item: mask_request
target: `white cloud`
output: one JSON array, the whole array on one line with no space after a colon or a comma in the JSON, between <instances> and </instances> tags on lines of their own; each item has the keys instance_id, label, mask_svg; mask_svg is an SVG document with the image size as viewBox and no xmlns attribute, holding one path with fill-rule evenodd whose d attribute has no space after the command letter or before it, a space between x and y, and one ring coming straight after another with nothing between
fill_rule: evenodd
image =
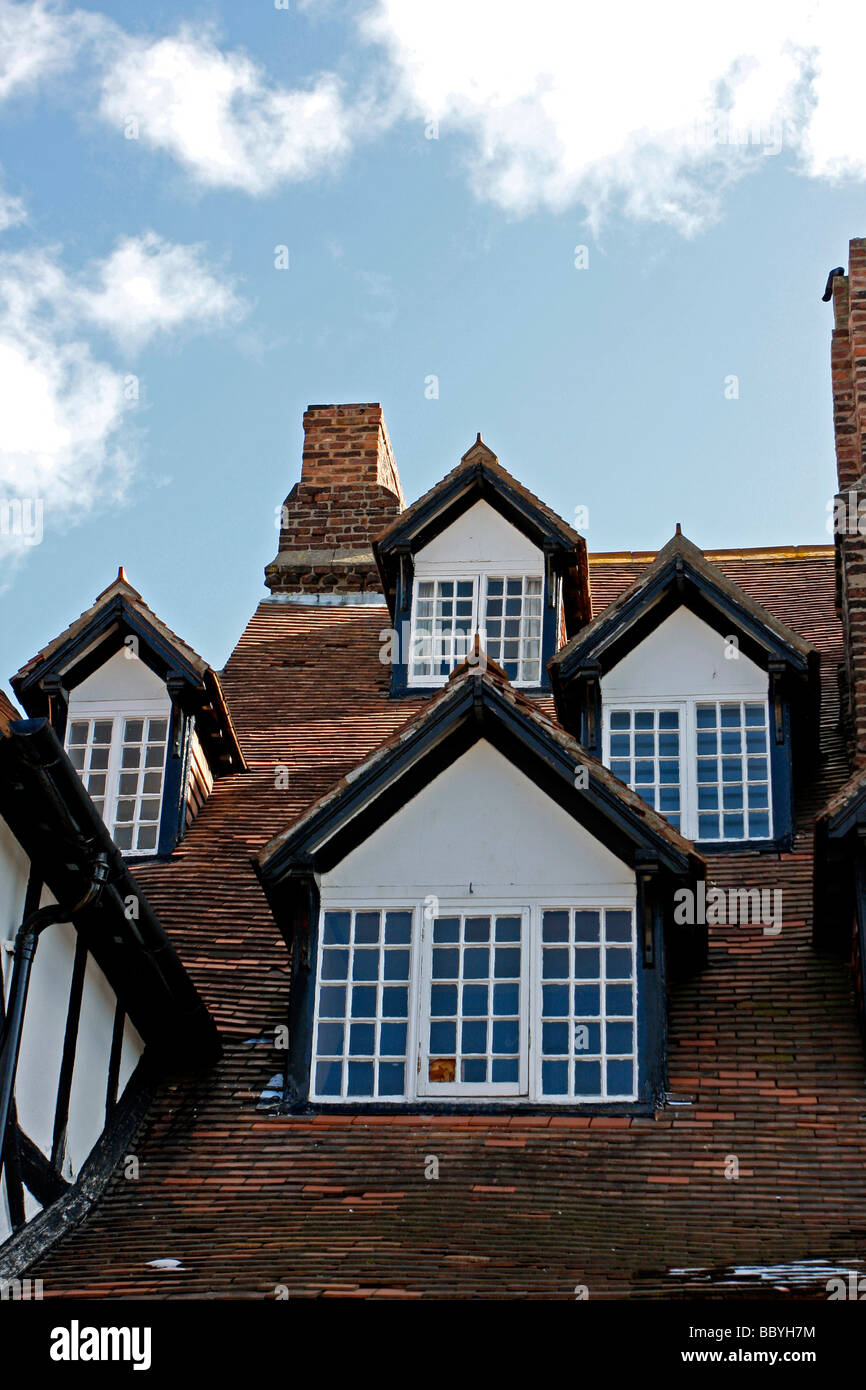
<instances>
[{"instance_id":1,"label":"white cloud","mask_svg":"<svg viewBox=\"0 0 866 1390\"><path fill-rule=\"evenodd\" d=\"M320 73L307 89L290 89L269 83L262 69L241 52L223 53L211 39L183 28L177 35L152 41L127 39L103 73L100 111L103 117L121 130L131 118L138 122L138 138L146 145L167 151L205 185L235 188L254 195L266 192L283 182L300 180L331 166L351 148L354 116L344 104L336 78Z\"/></svg>"},{"instance_id":2,"label":"white cloud","mask_svg":"<svg viewBox=\"0 0 866 1390\"><path fill-rule=\"evenodd\" d=\"M64 68L72 61L79 46L88 33L95 33L101 22L100 17L79 11L70 12L62 10L44 0L36 0L32 3L14 3L10 0L0 0L0 102L16 91L31 88L43 78Z\"/></svg>"},{"instance_id":3,"label":"white cloud","mask_svg":"<svg viewBox=\"0 0 866 1390\"><path fill-rule=\"evenodd\" d=\"M379 0L361 23L364 35L387 48L407 108L416 119L439 118L441 139L453 131L468 138L468 166L476 193L515 213L583 204L595 224L614 203L633 217L668 222L689 235L717 216L724 187L785 146L794 147L810 174L866 173L858 63L861 7L848 0L817 6L810 0L732 0L721 6L694 5L693 0L670 0L658 6L635 0L616 6L565 5L559 0L535 0L531 7L510 0L441 0L430 6L407 0Z\"/></svg>"},{"instance_id":4,"label":"white cloud","mask_svg":"<svg viewBox=\"0 0 866 1390\"><path fill-rule=\"evenodd\" d=\"M246 307L229 281L219 278L206 266L203 246L169 244L151 231L140 236L123 239L109 256L96 267L93 288L80 288L76 299L81 312L93 322L109 331L119 342L134 349L144 346L157 334L171 333L181 328L205 328L240 319Z\"/></svg>"},{"instance_id":5,"label":"white cloud","mask_svg":"<svg viewBox=\"0 0 866 1390\"><path fill-rule=\"evenodd\" d=\"M172 245L150 233L121 241L110 255L74 275L65 269L56 250L41 248L0 255L0 553L8 576L10 562L23 559L33 545L32 509L40 508L46 529L61 530L92 513L122 504L136 462L126 427L128 378L121 367L99 356L88 335L94 327L109 331L122 345L141 346L159 333L206 326L241 313L243 306L232 287L207 269L201 247Z\"/></svg>"},{"instance_id":6,"label":"white cloud","mask_svg":"<svg viewBox=\"0 0 866 1390\"><path fill-rule=\"evenodd\" d=\"M17 225L26 219L26 211L23 201L19 198L8 193L0 182L0 233L13 226Z\"/></svg>"}]
</instances>

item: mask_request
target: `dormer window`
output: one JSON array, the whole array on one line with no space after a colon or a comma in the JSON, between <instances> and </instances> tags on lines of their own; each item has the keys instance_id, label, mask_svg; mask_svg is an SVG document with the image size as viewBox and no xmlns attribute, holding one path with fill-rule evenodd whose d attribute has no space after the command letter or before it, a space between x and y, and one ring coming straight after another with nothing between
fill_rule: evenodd
<instances>
[{"instance_id":1,"label":"dormer window","mask_svg":"<svg viewBox=\"0 0 866 1390\"><path fill-rule=\"evenodd\" d=\"M398 517L373 547L398 640L389 646L393 662L392 694L443 685L457 665L471 654L476 634L486 655L506 673L511 683L526 690L548 690L547 665L561 640L562 628L570 635L589 619L590 607L585 546L582 538L503 469L479 438L452 473Z\"/></svg>"},{"instance_id":2,"label":"dormer window","mask_svg":"<svg viewBox=\"0 0 866 1390\"><path fill-rule=\"evenodd\" d=\"M614 704L604 706L604 760L614 773L688 838L703 842L769 840L772 836L772 803L767 700L687 700L670 703L663 708Z\"/></svg>"},{"instance_id":3,"label":"dormer window","mask_svg":"<svg viewBox=\"0 0 866 1390\"><path fill-rule=\"evenodd\" d=\"M78 708L68 726L66 745L69 755L118 847L126 853L156 854L158 847L169 723L165 712L157 709L132 709L109 718Z\"/></svg>"},{"instance_id":4,"label":"dormer window","mask_svg":"<svg viewBox=\"0 0 866 1390\"><path fill-rule=\"evenodd\" d=\"M444 682L456 665L470 655L476 631L480 636L482 650L503 669L515 685L538 685L540 678L542 626L543 574L478 574L470 577L442 579L416 579L411 650L410 685Z\"/></svg>"}]
</instances>

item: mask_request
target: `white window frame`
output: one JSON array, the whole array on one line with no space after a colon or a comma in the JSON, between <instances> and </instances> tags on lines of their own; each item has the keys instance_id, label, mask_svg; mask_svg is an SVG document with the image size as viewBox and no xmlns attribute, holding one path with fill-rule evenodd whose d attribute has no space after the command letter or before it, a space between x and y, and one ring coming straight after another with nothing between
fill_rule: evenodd
<instances>
[{"instance_id":1,"label":"white window frame","mask_svg":"<svg viewBox=\"0 0 866 1390\"><path fill-rule=\"evenodd\" d=\"M515 1104L590 1107L611 1104L634 1104L638 1099L643 1066L640 1048L640 1020L641 1012L635 891L551 899L544 897L513 899L492 895L438 898L436 913L428 916L429 891L416 888L402 895L381 894L376 896L339 892L324 896L319 911L319 946L313 987L315 992L310 1056L309 1093L312 1103L361 1107L380 1104L408 1104L441 1101L457 1105ZM545 1095L541 1090L542 946L542 916L545 911L628 911L632 918L632 961L634 992L634 1093L630 1096L617 1095L608 1100L600 1096ZM319 1096L315 1088L324 913L333 911L403 911L412 913L405 1092L402 1097ZM430 988L433 918L460 914L477 916L520 915L525 921L522 938L522 988L520 1004L521 1050L518 1089L511 1083L430 1083L426 1071ZM606 1092L606 1056L602 1054L602 1092ZM600 947L604 980L604 943Z\"/></svg>"},{"instance_id":2,"label":"white window frame","mask_svg":"<svg viewBox=\"0 0 866 1390\"><path fill-rule=\"evenodd\" d=\"M408 688L428 688L446 685L450 674L417 675L413 673L413 660L419 638L417 631L417 608L420 583L473 581L472 614L472 629L469 641L469 652L476 632L483 635L482 616L486 619L487 585L489 579L520 579L524 586L528 579L539 580L541 584L541 602L538 667L538 679L534 681L513 680L513 686L533 688L540 684L543 671L543 644L545 605L545 574L543 561L537 565L504 562L485 566L457 564L433 568L419 566L413 577L410 623L410 648L406 659Z\"/></svg>"},{"instance_id":3,"label":"white window frame","mask_svg":"<svg viewBox=\"0 0 866 1390\"><path fill-rule=\"evenodd\" d=\"M774 837L773 793L773 775L771 751L772 726L769 698L751 693L726 692L665 698L629 698L602 700L602 761L607 768L611 766L610 745L611 732L610 716L613 712L652 710L678 710L680 714L680 817L680 834L696 843L736 845L771 843ZM710 705L738 704L763 704L765 713L769 830L768 836L733 838L720 833L716 838L699 840L698 835L697 729L697 705ZM724 829L720 812L720 832ZM749 783L743 782L744 794Z\"/></svg>"},{"instance_id":4,"label":"white window frame","mask_svg":"<svg viewBox=\"0 0 866 1390\"><path fill-rule=\"evenodd\" d=\"M83 722L112 722L112 736L106 773L106 788L103 810L103 820L112 836L118 801L132 798L122 796L119 791L121 772L134 770L122 768L123 722L129 719L166 719L165 755L162 766L162 786L159 794L160 810L156 833L156 845L152 848L136 848L120 849L123 855L129 857L151 857L159 854L159 841L165 807L164 803L166 779L172 731L172 711L170 702L157 699L145 700L90 701L80 705L71 703L68 711L64 747L68 754L72 724ZM132 824L135 833L140 823L136 819Z\"/></svg>"}]
</instances>

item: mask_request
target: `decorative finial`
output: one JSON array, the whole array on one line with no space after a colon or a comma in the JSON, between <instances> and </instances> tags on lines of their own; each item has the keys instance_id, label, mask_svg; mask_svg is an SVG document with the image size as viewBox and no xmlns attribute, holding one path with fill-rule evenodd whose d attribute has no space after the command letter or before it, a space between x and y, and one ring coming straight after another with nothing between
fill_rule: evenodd
<instances>
[{"instance_id":1,"label":"decorative finial","mask_svg":"<svg viewBox=\"0 0 866 1390\"><path fill-rule=\"evenodd\" d=\"M124 567L121 564L118 568L117 580L127 584L129 583L128 579L125 573Z\"/></svg>"},{"instance_id":2,"label":"decorative finial","mask_svg":"<svg viewBox=\"0 0 866 1390\"><path fill-rule=\"evenodd\" d=\"M682 534L680 522L676 522L676 527L675 533L678 537Z\"/></svg>"},{"instance_id":3,"label":"decorative finial","mask_svg":"<svg viewBox=\"0 0 866 1390\"><path fill-rule=\"evenodd\" d=\"M476 444L479 444L483 442L482 439L481 433L479 430L477 433Z\"/></svg>"}]
</instances>

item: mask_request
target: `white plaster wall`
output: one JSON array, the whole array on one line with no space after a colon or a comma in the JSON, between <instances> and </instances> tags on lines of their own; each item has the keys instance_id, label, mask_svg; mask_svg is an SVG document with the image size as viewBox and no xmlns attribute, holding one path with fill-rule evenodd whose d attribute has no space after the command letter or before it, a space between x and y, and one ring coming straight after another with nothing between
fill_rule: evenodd
<instances>
[{"instance_id":1,"label":"white plaster wall","mask_svg":"<svg viewBox=\"0 0 866 1390\"><path fill-rule=\"evenodd\" d=\"M81 1017L71 1091L69 1121L67 1135L67 1159L73 1175L77 1173L104 1128L107 1084L116 999L114 992L93 957L88 955L83 994Z\"/></svg>"},{"instance_id":2,"label":"white plaster wall","mask_svg":"<svg viewBox=\"0 0 866 1390\"><path fill-rule=\"evenodd\" d=\"M523 574L543 574L543 553L484 500L480 500L470 507L455 521L415 554L415 574L423 576L445 575L467 569L509 570Z\"/></svg>"},{"instance_id":3,"label":"white plaster wall","mask_svg":"<svg viewBox=\"0 0 866 1390\"><path fill-rule=\"evenodd\" d=\"M29 861L5 821L0 817L0 979L6 982L11 965L11 957L5 949L6 943L13 941L23 917L26 891L29 874Z\"/></svg>"},{"instance_id":4,"label":"white plaster wall","mask_svg":"<svg viewBox=\"0 0 866 1390\"><path fill-rule=\"evenodd\" d=\"M768 676L741 651L737 659L726 659L724 638L685 607L679 607L601 679L603 703L611 703L695 696L722 698L736 696L767 698Z\"/></svg>"},{"instance_id":5,"label":"white plaster wall","mask_svg":"<svg viewBox=\"0 0 866 1390\"><path fill-rule=\"evenodd\" d=\"M635 875L487 742L479 741L321 879L323 902L347 901L353 897L385 902L410 902L431 893L445 898L471 895L491 901L601 901L612 898L628 898L634 893Z\"/></svg>"},{"instance_id":6,"label":"white plaster wall","mask_svg":"<svg viewBox=\"0 0 866 1390\"><path fill-rule=\"evenodd\" d=\"M144 1050L144 1043L128 1016L124 1019L124 1026L118 1084L118 1100L122 1096L128 1082Z\"/></svg>"},{"instance_id":7,"label":"white plaster wall","mask_svg":"<svg viewBox=\"0 0 866 1390\"><path fill-rule=\"evenodd\" d=\"M50 1156L58 1085L76 940L76 934L71 924L49 926L40 938L33 963L23 1027L15 1091L19 1123L22 1129L46 1156ZM40 905L48 905L56 900L45 890Z\"/></svg>"},{"instance_id":8,"label":"white plaster wall","mask_svg":"<svg viewBox=\"0 0 866 1390\"><path fill-rule=\"evenodd\" d=\"M167 711L170 703L164 682L159 679L141 659L125 656L125 649L117 652L70 693L70 715L78 708L95 703L140 700L149 702L163 700Z\"/></svg>"}]
</instances>

